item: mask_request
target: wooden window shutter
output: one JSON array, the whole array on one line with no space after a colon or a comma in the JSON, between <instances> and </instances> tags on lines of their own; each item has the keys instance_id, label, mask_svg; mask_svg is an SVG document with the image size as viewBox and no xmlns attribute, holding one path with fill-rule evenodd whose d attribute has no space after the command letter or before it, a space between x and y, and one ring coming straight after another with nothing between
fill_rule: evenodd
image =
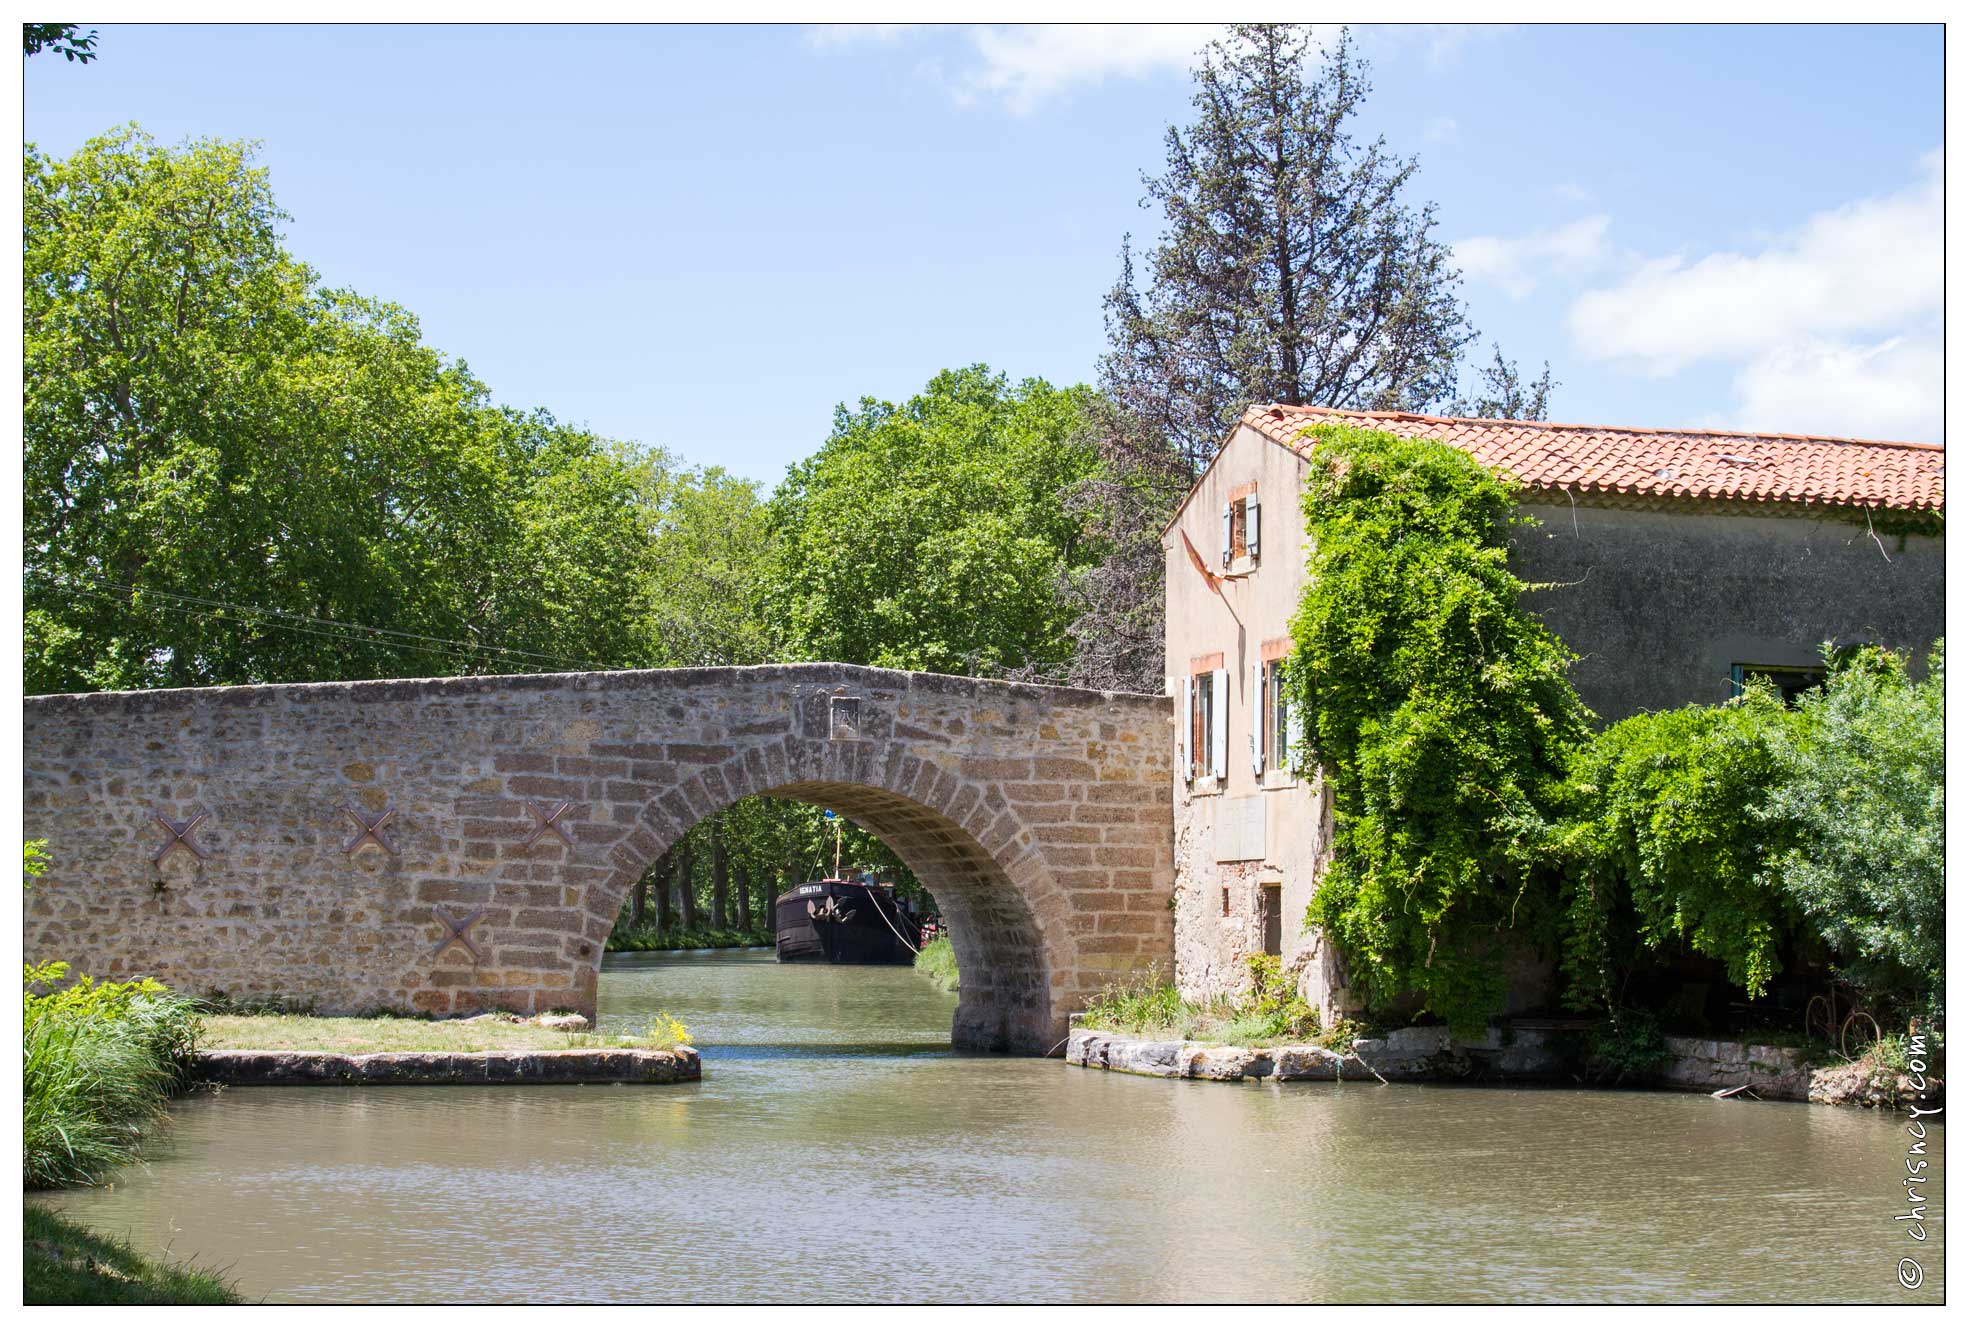
<instances>
[{"instance_id":1,"label":"wooden window shutter","mask_svg":"<svg viewBox=\"0 0 1969 1329\"><path fill-rule=\"evenodd\" d=\"M1251 665L1250 718L1250 740L1252 768L1254 775L1262 776L1264 769L1264 736L1266 727L1265 684L1265 666L1262 661L1254 660Z\"/></svg>"},{"instance_id":2,"label":"wooden window shutter","mask_svg":"<svg viewBox=\"0 0 1969 1329\"><path fill-rule=\"evenodd\" d=\"M1210 747L1211 773L1219 779L1226 777L1228 766L1228 670L1219 669L1212 672L1210 732Z\"/></svg>"},{"instance_id":3,"label":"wooden window shutter","mask_svg":"<svg viewBox=\"0 0 1969 1329\"><path fill-rule=\"evenodd\" d=\"M1259 559L1260 545L1260 503L1255 493L1245 498L1245 535L1247 556L1255 563Z\"/></svg>"},{"instance_id":4,"label":"wooden window shutter","mask_svg":"<svg viewBox=\"0 0 1969 1329\"><path fill-rule=\"evenodd\" d=\"M1290 769L1298 773L1304 746L1304 719L1301 706L1296 697L1286 702L1287 724L1287 747L1286 760Z\"/></svg>"},{"instance_id":5,"label":"wooden window shutter","mask_svg":"<svg viewBox=\"0 0 1969 1329\"><path fill-rule=\"evenodd\" d=\"M1221 562L1223 567L1228 568L1232 560L1232 526L1233 520L1232 505L1226 504L1222 510Z\"/></svg>"},{"instance_id":6,"label":"wooden window shutter","mask_svg":"<svg viewBox=\"0 0 1969 1329\"><path fill-rule=\"evenodd\" d=\"M1180 779L1187 780L1191 778L1193 767L1191 748L1191 735L1194 722L1194 679L1186 675L1183 680L1182 707L1178 717L1178 768Z\"/></svg>"}]
</instances>

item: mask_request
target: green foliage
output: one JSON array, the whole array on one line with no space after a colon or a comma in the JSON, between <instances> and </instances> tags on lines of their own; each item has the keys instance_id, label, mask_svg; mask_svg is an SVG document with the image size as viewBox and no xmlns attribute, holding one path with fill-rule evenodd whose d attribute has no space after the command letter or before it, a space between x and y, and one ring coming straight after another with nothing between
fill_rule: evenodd
<instances>
[{"instance_id":1,"label":"green foliage","mask_svg":"<svg viewBox=\"0 0 1969 1329\"><path fill-rule=\"evenodd\" d=\"M23 1295L25 1304L60 1306L95 1305L161 1306L238 1304L241 1300L231 1281L220 1274L179 1263L165 1263L145 1258L126 1245L32 1204L24 1207Z\"/></svg>"},{"instance_id":2,"label":"green foliage","mask_svg":"<svg viewBox=\"0 0 1969 1329\"><path fill-rule=\"evenodd\" d=\"M1085 388L1057 389L1037 378L1013 386L981 365L937 374L922 393L901 406L864 398L856 411L838 408L833 433L818 453L793 467L770 502L776 544L770 592L790 657L971 675L1059 665L1070 653L1064 583L1094 559L1076 519L1063 509L1063 494L1097 467L1092 450L1076 441L1076 424L1089 396Z\"/></svg>"},{"instance_id":3,"label":"green foliage","mask_svg":"<svg viewBox=\"0 0 1969 1329\"><path fill-rule=\"evenodd\" d=\"M24 876L27 885L32 886L32 879L43 876L50 864L46 839L27 839L24 846Z\"/></svg>"},{"instance_id":4,"label":"green foliage","mask_svg":"<svg viewBox=\"0 0 1969 1329\"><path fill-rule=\"evenodd\" d=\"M197 1003L147 979L129 983L100 983L85 977L64 988L50 988L66 977L67 965L58 962L26 968L24 975L23 1078L24 1186L94 1185L136 1157L142 1129L160 1115L170 1094L184 1085L201 1028Z\"/></svg>"},{"instance_id":5,"label":"green foliage","mask_svg":"<svg viewBox=\"0 0 1969 1329\"><path fill-rule=\"evenodd\" d=\"M642 952L770 946L774 944L774 932L770 925L762 925L749 929L701 927L690 930L675 927L663 932L652 928L634 929L619 924L607 940L606 950L612 952Z\"/></svg>"},{"instance_id":6,"label":"green foliage","mask_svg":"<svg viewBox=\"0 0 1969 1329\"><path fill-rule=\"evenodd\" d=\"M1788 823L1761 815L1759 809L1779 772L1779 749L1801 724L1767 685L1754 685L1735 703L1635 715L1608 728L1574 754L1561 787L1559 811L1541 853L1561 874L1563 959L1571 1001L1580 1006L1610 1006L1639 953L1687 943L1697 952L1724 963L1728 977L1754 999L1778 971L1793 912L1768 866L1792 841Z\"/></svg>"},{"instance_id":7,"label":"green foliage","mask_svg":"<svg viewBox=\"0 0 1969 1329\"><path fill-rule=\"evenodd\" d=\"M100 57L93 49L98 39L96 30L92 29L85 34L81 32L80 25L65 23L24 23L23 27L24 56L32 56L47 51L59 52L67 62L86 64Z\"/></svg>"},{"instance_id":8,"label":"green foliage","mask_svg":"<svg viewBox=\"0 0 1969 1329\"><path fill-rule=\"evenodd\" d=\"M1550 902L1525 875L1524 854L1550 811L1551 787L1591 719L1565 677L1572 655L1519 601L1532 588L1508 569L1507 535L1517 518L1511 488L1463 452L1445 444L1349 427L1318 427L1304 507L1312 549L1287 686L1303 708L1309 757L1326 772L1335 816L1334 852L1315 892L1308 918L1338 942L1372 1006L1414 994L1461 1035L1478 1031L1504 1000L1503 943L1510 930L1541 925Z\"/></svg>"},{"instance_id":9,"label":"green foliage","mask_svg":"<svg viewBox=\"0 0 1969 1329\"><path fill-rule=\"evenodd\" d=\"M1926 679L1912 680L1905 657L1873 647L1855 653L1798 703L1801 723L1774 736L1773 747L1779 774L1762 809L1767 820L1793 828L1794 837L1774 865L1785 892L1832 949L1847 980L1876 997L1891 998L1938 1019L1944 995L1944 648L1939 640L1932 650Z\"/></svg>"},{"instance_id":10,"label":"green foliage","mask_svg":"<svg viewBox=\"0 0 1969 1329\"><path fill-rule=\"evenodd\" d=\"M649 662L652 530L666 464L535 413L496 408L467 368L423 344L415 317L395 306L326 287L281 244L282 213L247 144L204 141L166 149L132 126L90 141L66 161L24 154L25 681L30 692L630 666Z\"/></svg>"},{"instance_id":11,"label":"green foliage","mask_svg":"<svg viewBox=\"0 0 1969 1329\"><path fill-rule=\"evenodd\" d=\"M1178 1039L1244 1045L1316 1040L1322 1035L1318 1014L1306 1005L1274 956L1258 955L1247 958L1252 984L1247 993L1202 1004L1187 1001L1154 967L1108 985L1083 1016L1081 1026L1129 1036Z\"/></svg>"},{"instance_id":12,"label":"green foliage","mask_svg":"<svg viewBox=\"0 0 1969 1329\"><path fill-rule=\"evenodd\" d=\"M914 960L914 967L917 972L926 976L942 991L953 992L959 990L960 978L954 947L948 935L940 935L921 948Z\"/></svg>"},{"instance_id":13,"label":"green foliage","mask_svg":"<svg viewBox=\"0 0 1969 1329\"><path fill-rule=\"evenodd\" d=\"M1671 1056L1661 1025L1651 1014L1633 1010L1617 1010L1587 1034L1584 1063L1594 1078L1615 1083L1630 1079L1645 1079L1661 1069Z\"/></svg>"}]
</instances>

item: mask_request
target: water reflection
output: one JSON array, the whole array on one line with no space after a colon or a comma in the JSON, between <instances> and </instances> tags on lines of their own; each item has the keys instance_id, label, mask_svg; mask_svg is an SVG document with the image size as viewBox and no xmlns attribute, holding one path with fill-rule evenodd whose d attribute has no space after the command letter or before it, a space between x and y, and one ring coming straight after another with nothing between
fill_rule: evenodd
<instances>
[{"instance_id":1,"label":"water reflection","mask_svg":"<svg viewBox=\"0 0 1969 1329\"><path fill-rule=\"evenodd\" d=\"M1892 1266L1909 1243L1891 1223L1905 1136L1885 1115L1685 1096L1424 1086L1180 1084L1088 1072L1050 1062L953 1054L946 1041L953 1001L904 969L783 968L757 956L632 961L603 975L604 1028L632 1029L661 1009L684 1020L705 1045L707 1077L699 1086L235 1091L183 1105L153 1166L106 1191L62 1193L49 1201L142 1246L229 1264L249 1294L276 1300L1494 1300L1899 1299ZM1940 1299L1939 1224L1931 1224L1927 1283L1919 1297Z\"/></svg>"}]
</instances>

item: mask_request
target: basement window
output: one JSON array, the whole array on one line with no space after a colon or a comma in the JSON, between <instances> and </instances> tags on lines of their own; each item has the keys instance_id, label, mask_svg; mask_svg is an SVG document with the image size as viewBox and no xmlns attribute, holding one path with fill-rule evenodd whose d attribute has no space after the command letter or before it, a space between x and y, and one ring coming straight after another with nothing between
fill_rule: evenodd
<instances>
[{"instance_id":1,"label":"basement window","mask_svg":"<svg viewBox=\"0 0 1969 1329\"><path fill-rule=\"evenodd\" d=\"M1826 671L1823 666L1776 666L1737 663L1731 666L1732 699L1743 696L1750 679L1757 678L1765 680L1775 688L1785 705L1792 706L1802 694L1820 686L1824 682Z\"/></svg>"}]
</instances>

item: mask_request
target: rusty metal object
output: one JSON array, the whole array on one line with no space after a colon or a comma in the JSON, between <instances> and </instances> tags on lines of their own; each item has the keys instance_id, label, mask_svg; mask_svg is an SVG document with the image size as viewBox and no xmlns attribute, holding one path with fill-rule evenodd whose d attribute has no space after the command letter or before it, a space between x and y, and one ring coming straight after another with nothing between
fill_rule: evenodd
<instances>
[{"instance_id":1,"label":"rusty metal object","mask_svg":"<svg viewBox=\"0 0 1969 1329\"><path fill-rule=\"evenodd\" d=\"M366 843L374 843L387 854L393 855L397 852L394 847L381 833L381 829L394 815L394 810L387 807L373 819L367 818L356 807L345 803L343 809L361 828L360 832L344 846L344 854L353 855Z\"/></svg>"},{"instance_id":2,"label":"rusty metal object","mask_svg":"<svg viewBox=\"0 0 1969 1329\"><path fill-rule=\"evenodd\" d=\"M455 943L463 945L473 958L474 963L483 962L483 954L467 934L470 928L486 914L487 910L483 908L474 910L460 919L453 918L447 911L433 907L431 913L433 917L447 933L431 951L433 958Z\"/></svg>"},{"instance_id":3,"label":"rusty metal object","mask_svg":"<svg viewBox=\"0 0 1969 1329\"><path fill-rule=\"evenodd\" d=\"M173 849L182 847L192 853L197 860L204 861L208 855L190 838L196 828L210 816L202 811L181 825L160 814L154 814L154 819L171 833L171 837L153 858L154 865L161 867L163 861Z\"/></svg>"},{"instance_id":4,"label":"rusty metal object","mask_svg":"<svg viewBox=\"0 0 1969 1329\"><path fill-rule=\"evenodd\" d=\"M524 804L536 819L536 826L522 841L522 848L529 849L547 832L551 831L558 836L565 845L572 847L573 840L569 832L559 824L559 820L572 804L565 800L560 802L549 812L543 812L534 802L528 801Z\"/></svg>"}]
</instances>

